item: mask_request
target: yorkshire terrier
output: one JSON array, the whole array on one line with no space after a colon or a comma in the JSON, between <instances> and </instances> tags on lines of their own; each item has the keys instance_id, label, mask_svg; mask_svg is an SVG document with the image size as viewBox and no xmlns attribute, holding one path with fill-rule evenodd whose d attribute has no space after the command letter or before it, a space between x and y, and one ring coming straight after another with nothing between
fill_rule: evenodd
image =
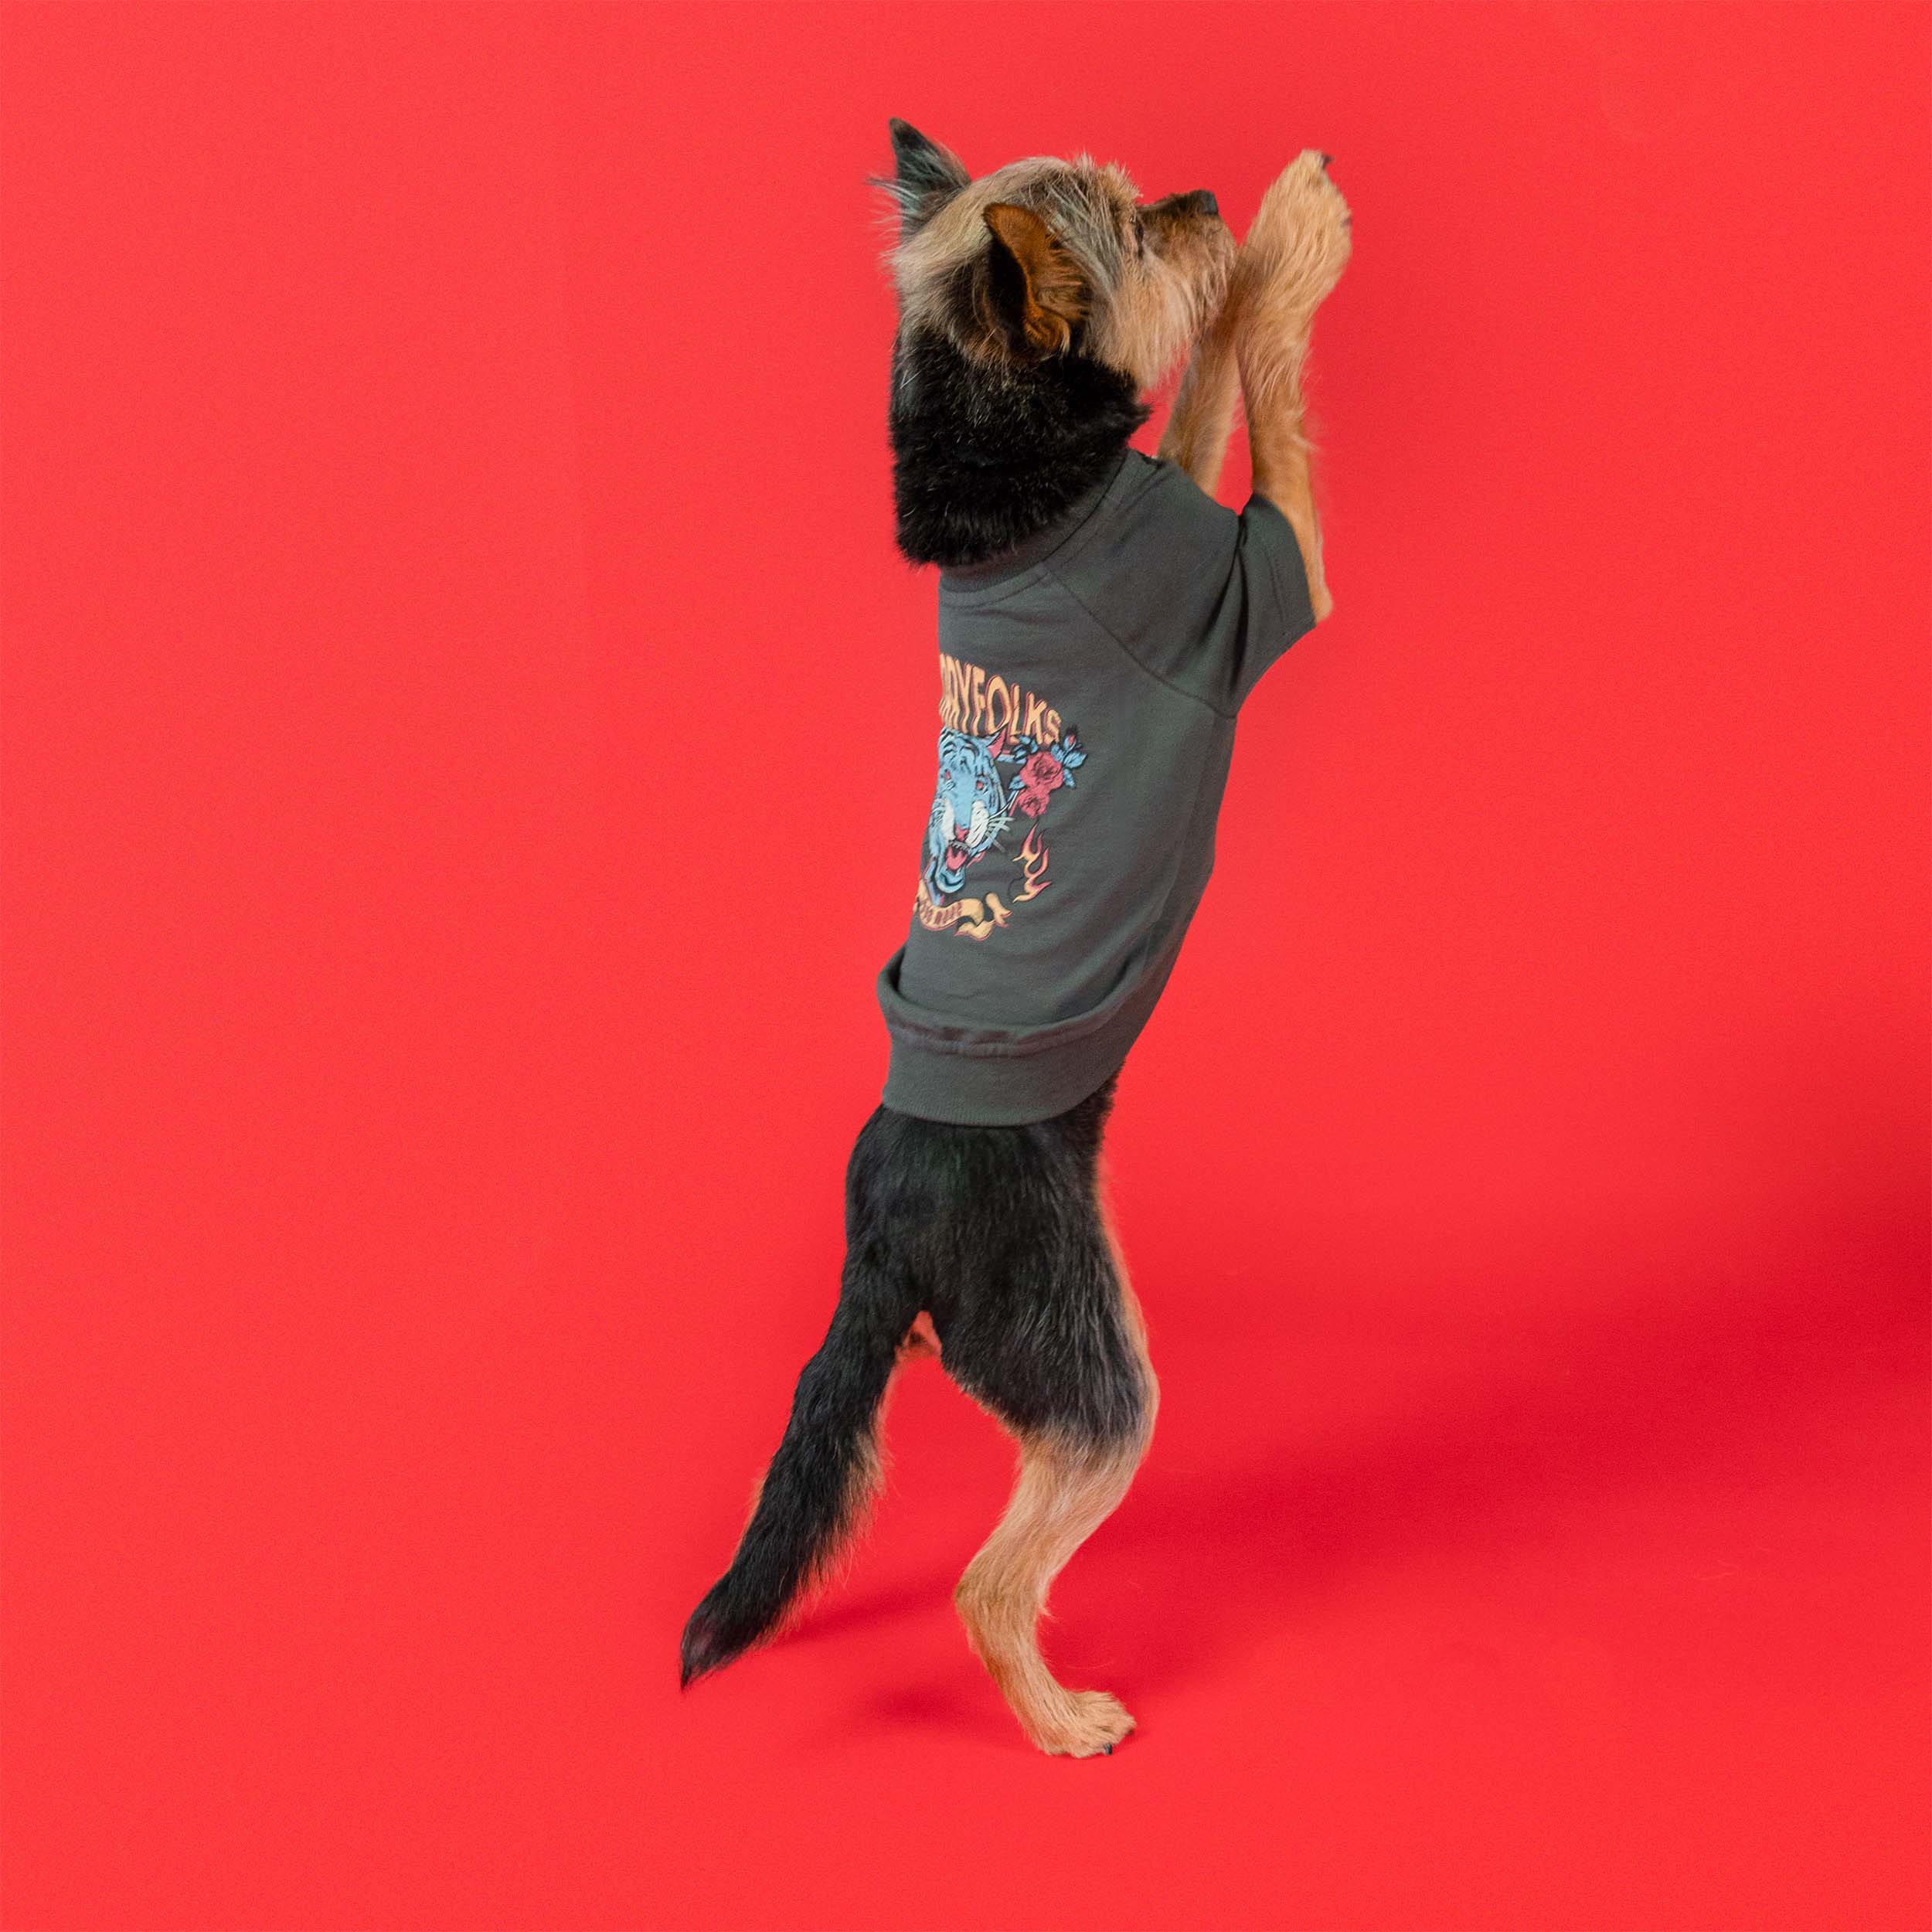
<instances>
[{"instance_id":1,"label":"yorkshire terrier","mask_svg":"<svg viewBox=\"0 0 1932 1932\"><path fill-rule=\"evenodd\" d=\"M973 1646L1035 1745L1077 1757L1111 1752L1135 1721L1111 1694L1063 1686L1043 1661L1036 1630L1053 1578L1122 1499L1149 1444L1158 1396L1142 1322L1103 1196L1100 1150L1117 1073L1164 986L1207 879L1238 709L1265 669L1331 608L1311 478L1302 388L1313 318L1349 259L1351 218L1323 154L1305 151L1272 184L1238 250L1206 190L1144 202L1119 168L1036 158L973 180L954 154L895 120L892 267L900 304L889 407L899 548L912 563L939 566L940 760L906 942L879 979L892 1051L883 1103L860 1131L847 1172L847 1258L828 1335L800 1376L790 1420L730 1568L693 1612L682 1641L685 1684L771 1634L856 1530L879 1482L880 1413L897 1366L926 1353L1017 1439L1019 1478L1008 1512L964 1573L955 1597ZM1240 392L1248 427L1254 494L1238 516L1213 501ZM1151 389L1190 355L1156 461L1130 449Z\"/></svg>"}]
</instances>

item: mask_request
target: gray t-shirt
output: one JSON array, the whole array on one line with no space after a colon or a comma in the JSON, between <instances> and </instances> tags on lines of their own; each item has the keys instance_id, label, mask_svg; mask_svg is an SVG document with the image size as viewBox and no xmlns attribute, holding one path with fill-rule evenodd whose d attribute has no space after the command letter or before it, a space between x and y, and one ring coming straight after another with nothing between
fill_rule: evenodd
<instances>
[{"instance_id":1,"label":"gray t-shirt","mask_svg":"<svg viewBox=\"0 0 1932 1932\"><path fill-rule=\"evenodd\" d=\"M909 940L880 973L877 992L892 1040L885 1104L931 1120L986 1125L1036 1122L1077 1105L1117 1070L1157 1002L1207 882L1239 708L1266 669L1314 624L1303 562L1291 525L1270 502L1256 496L1239 516L1213 501L1173 464L1129 452L1113 478L1049 530L991 563L943 573L938 593L940 686L938 785L920 852L917 890Z\"/></svg>"}]
</instances>

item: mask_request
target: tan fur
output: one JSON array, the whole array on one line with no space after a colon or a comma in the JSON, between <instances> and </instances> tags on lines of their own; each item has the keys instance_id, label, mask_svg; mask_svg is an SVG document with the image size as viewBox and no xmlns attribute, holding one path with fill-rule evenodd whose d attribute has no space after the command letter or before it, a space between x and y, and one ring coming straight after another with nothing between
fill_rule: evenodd
<instances>
[{"instance_id":1,"label":"tan fur","mask_svg":"<svg viewBox=\"0 0 1932 1932\"><path fill-rule=\"evenodd\" d=\"M1040 157L1012 163L964 186L889 254L906 325L937 329L967 354L989 361L1008 352L1000 335L985 312L963 312L955 295L957 274L985 254L989 230L1052 279L1056 296L1028 318L1027 338L1037 351L1063 348L1066 338L1050 317L1087 321L1090 353L1149 387L1172 368L1220 304L1235 250L1219 219L1179 216L1143 219L1141 244L1136 243L1137 190L1122 170L1081 157L1071 162ZM1071 277L1077 281L1079 308L1073 308ZM1051 240L1053 254L1039 244L1039 233Z\"/></svg>"},{"instance_id":2,"label":"tan fur","mask_svg":"<svg viewBox=\"0 0 1932 1932\"><path fill-rule=\"evenodd\" d=\"M1230 305L1226 305L1202 333L1187 368L1159 445L1158 454L1179 466L1206 495L1214 495L1233 427L1239 393L1239 372Z\"/></svg>"},{"instance_id":3,"label":"tan fur","mask_svg":"<svg viewBox=\"0 0 1932 1932\"><path fill-rule=\"evenodd\" d=\"M1138 1359L1146 1396L1141 1428L1129 1442L1101 1451L1048 1432L1020 1439L1019 1477L1005 1515L963 1576L955 1600L973 1646L1032 1742L1047 1753L1084 1757L1108 1752L1134 1727L1134 1718L1107 1692L1070 1690L1053 1677L1040 1651L1037 1631L1051 1583L1079 1547L1120 1504L1147 1450L1158 1406L1159 1387L1148 1357L1145 1318L1131 1287L1103 1185L1098 1200L1128 1337Z\"/></svg>"},{"instance_id":4,"label":"tan fur","mask_svg":"<svg viewBox=\"0 0 1932 1932\"><path fill-rule=\"evenodd\" d=\"M1036 1629L1051 1583L1082 1543L1107 1519L1124 1495L1145 1449L1145 1438L1103 1455L1046 1435L1021 1441L1019 1478L1005 1516L964 1573L955 1598L973 1646L1031 1740L1044 1752L1082 1757L1109 1750L1134 1727L1134 1719L1114 1697L1101 1691L1070 1691L1052 1676L1039 1651Z\"/></svg>"},{"instance_id":5,"label":"tan fur","mask_svg":"<svg viewBox=\"0 0 1932 1932\"><path fill-rule=\"evenodd\" d=\"M1246 410L1255 490L1280 507L1295 531L1307 567L1315 616L1324 619L1333 607L1323 566L1319 522L1312 491L1302 382L1315 315L1346 267L1352 247L1350 216L1345 202L1328 174L1326 158L1312 149L1301 155L1270 186L1236 259L1226 317L1235 341Z\"/></svg>"},{"instance_id":6,"label":"tan fur","mask_svg":"<svg viewBox=\"0 0 1932 1932\"><path fill-rule=\"evenodd\" d=\"M1131 1284L1113 1208L1108 1170L1104 1154L1097 1162L1095 1196L1104 1237L1109 1250L1129 1338L1137 1353L1145 1384L1147 1405L1145 1429L1150 1437L1159 1400L1159 1387L1148 1355L1148 1330L1143 1311Z\"/></svg>"},{"instance_id":7,"label":"tan fur","mask_svg":"<svg viewBox=\"0 0 1932 1932\"><path fill-rule=\"evenodd\" d=\"M1090 353L1151 388L1192 344L1195 349L1160 449L1212 495L1234 423L1237 380L1247 420L1254 489L1280 507L1297 533L1318 621L1332 609L1312 488L1302 379L1315 314L1345 267L1351 247L1349 213L1318 151L1301 154L1272 184L1238 253L1219 219L1138 209L1133 182L1117 167L1038 157L1012 164L963 187L889 255L906 323L940 330L970 355L996 360L1010 351L985 308L964 309L956 297L959 274L985 256L991 232L1019 260L1029 291L1023 333L1035 353L1056 352L1070 341L1073 321L1087 321Z\"/></svg>"},{"instance_id":8,"label":"tan fur","mask_svg":"<svg viewBox=\"0 0 1932 1932\"><path fill-rule=\"evenodd\" d=\"M1308 568L1315 616L1324 619L1333 608L1323 564L1319 520L1313 496L1302 382L1314 315L1345 267L1352 246L1349 211L1327 174L1325 157L1308 150L1273 183L1235 260L1225 304L1199 338L1162 441L1159 453L1181 466L1206 492L1213 493L1233 425L1237 383L1246 400L1254 488L1281 509L1294 528Z\"/></svg>"},{"instance_id":9,"label":"tan fur","mask_svg":"<svg viewBox=\"0 0 1932 1932\"><path fill-rule=\"evenodd\" d=\"M1031 209L1048 222L1090 287L1110 285L1117 267L1106 245L1107 226L1096 218L1092 165L1040 158L1016 162L973 182L953 195L913 233L889 253L905 325L931 328L948 335L965 352L988 357L998 352L983 330L961 315L952 297L958 270L978 258L988 247L987 211L1001 203Z\"/></svg>"},{"instance_id":10,"label":"tan fur","mask_svg":"<svg viewBox=\"0 0 1932 1932\"><path fill-rule=\"evenodd\" d=\"M1144 223L1144 249L1124 274L1093 335L1092 351L1097 359L1129 373L1142 388L1152 387L1172 370L1222 306L1235 253L1233 239L1218 217L1148 215Z\"/></svg>"},{"instance_id":11,"label":"tan fur","mask_svg":"<svg viewBox=\"0 0 1932 1932\"><path fill-rule=\"evenodd\" d=\"M1208 493L1213 493L1235 418L1237 383L1248 418L1254 487L1286 515L1301 546L1318 620L1332 609L1311 483L1302 383L1313 318L1349 258L1349 215L1321 155L1307 151L1277 179L1238 253L1218 218L1137 209L1134 188L1118 168L1040 159L1015 163L961 189L891 254L905 322L940 330L965 353L989 360L1014 353L984 310L961 310L957 284L995 236L1022 265L1029 293L1022 333L1034 352L1052 353L1066 345L1073 321L1085 320L1090 353L1148 388L1193 344L1196 347L1160 448ZM1109 1750L1134 1728L1134 1719L1106 1692L1070 1690L1052 1676L1039 1649L1038 1627L1053 1579L1125 1495L1150 1440L1159 1393L1148 1355L1145 1319L1130 1283L1103 1185L1096 1187L1125 1329L1143 1375L1146 1412L1132 1440L1100 1451L1050 1430L1020 1438L1019 1475L1005 1515L964 1575L955 1597L973 1645L1031 1740L1046 1752L1085 1757ZM901 1360L939 1349L929 1324L905 1338Z\"/></svg>"},{"instance_id":12,"label":"tan fur","mask_svg":"<svg viewBox=\"0 0 1932 1932\"><path fill-rule=\"evenodd\" d=\"M1089 291L1070 252L1059 243L1039 216L1029 209L1008 203L995 203L986 210L986 225L1015 260L1026 285L1022 330L1029 344L1049 354L1064 349L1070 342L1073 325L1085 318Z\"/></svg>"}]
</instances>

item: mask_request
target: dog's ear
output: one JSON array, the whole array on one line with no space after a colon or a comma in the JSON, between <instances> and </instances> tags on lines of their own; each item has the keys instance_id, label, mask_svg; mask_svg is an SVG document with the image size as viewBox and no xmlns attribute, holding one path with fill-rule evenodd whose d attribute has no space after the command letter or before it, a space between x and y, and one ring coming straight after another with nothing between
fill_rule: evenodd
<instances>
[{"instance_id":1,"label":"dog's ear","mask_svg":"<svg viewBox=\"0 0 1932 1932\"><path fill-rule=\"evenodd\" d=\"M1037 354L1053 354L1069 345L1074 325L1087 314L1089 291L1077 263L1039 216L1025 207L996 202L986 209L985 219L992 235L991 291L994 307L1016 349L1023 347Z\"/></svg>"},{"instance_id":2,"label":"dog's ear","mask_svg":"<svg viewBox=\"0 0 1932 1932\"><path fill-rule=\"evenodd\" d=\"M903 121L895 117L889 122L896 171L891 178L876 178L875 183L891 197L900 210L902 241L910 238L949 199L971 182L969 174L957 157Z\"/></svg>"}]
</instances>

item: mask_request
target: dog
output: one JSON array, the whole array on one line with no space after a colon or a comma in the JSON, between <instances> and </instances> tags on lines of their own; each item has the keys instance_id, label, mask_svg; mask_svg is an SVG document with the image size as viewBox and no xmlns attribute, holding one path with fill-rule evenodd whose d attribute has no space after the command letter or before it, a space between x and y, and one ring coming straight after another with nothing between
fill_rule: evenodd
<instances>
[{"instance_id":1,"label":"dog","mask_svg":"<svg viewBox=\"0 0 1932 1932\"><path fill-rule=\"evenodd\" d=\"M910 562L940 566L940 767L923 845L909 939L879 981L893 1050L883 1100L860 1132L847 1172L845 1265L829 1333L800 1377L790 1419L729 1570L697 1605L682 1638L685 1685L772 1634L852 1539L879 1482L879 1417L895 1371L927 1355L1016 1438L1019 1468L1012 1503L955 1593L969 1639L1030 1740L1048 1753L1109 1755L1135 1721L1111 1694L1063 1686L1043 1660L1036 1631L1052 1580L1122 1499L1148 1446L1159 1396L1142 1319L1105 1202L1100 1150L1119 1065L1160 994L1206 879L1236 712L1267 665L1332 607L1311 486L1302 387L1313 318L1349 259L1352 224L1325 155L1305 151L1272 184L1238 250L1207 190L1144 202L1124 172L1088 160L1026 159L974 180L953 153L895 120L892 268L900 306L889 411L898 546ZM1240 396L1246 413L1255 494L1239 517L1213 501ZM1150 389L1189 361L1155 461L1130 450Z\"/></svg>"}]
</instances>

